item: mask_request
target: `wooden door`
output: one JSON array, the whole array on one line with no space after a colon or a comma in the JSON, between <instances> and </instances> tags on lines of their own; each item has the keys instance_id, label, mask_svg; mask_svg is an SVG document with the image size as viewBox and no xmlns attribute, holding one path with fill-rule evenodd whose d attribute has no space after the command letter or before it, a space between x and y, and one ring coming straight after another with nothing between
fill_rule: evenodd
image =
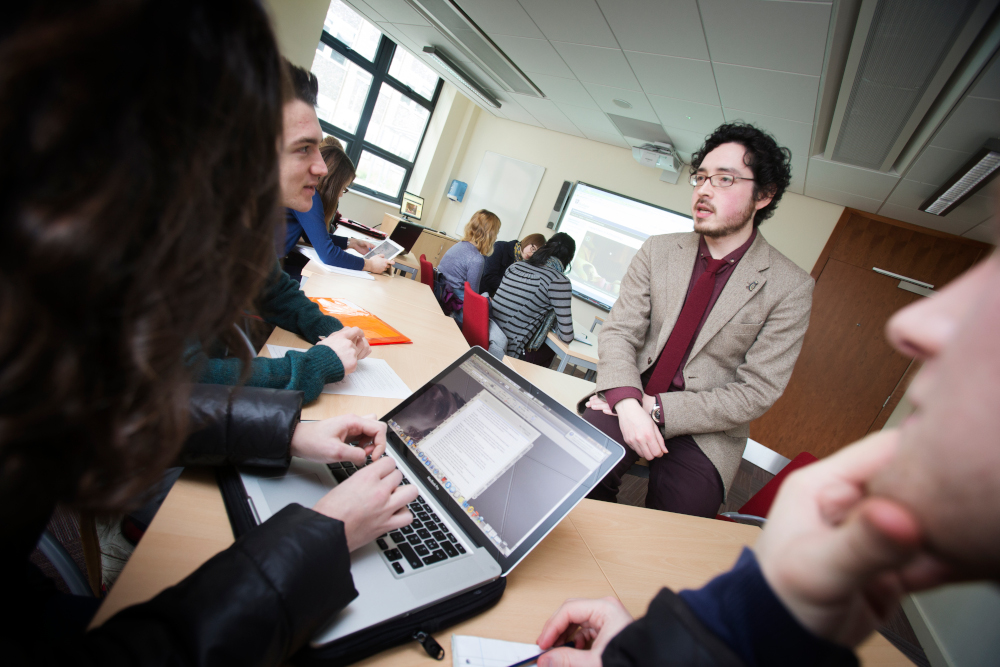
<instances>
[{"instance_id":1,"label":"wooden door","mask_svg":"<svg viewBox=\"0 0 1000 667\"><path fill-rule=\"evenodd\" d=\"M879 429L904 392L910 377L911 360L895 352L886 341L883 327L894 312L922 297L898 287L900 281L871 270L875 267L932 284L937 290L966 270L989 250L988 245L846 208L812 273L816 280L810 324L799 359L785 393L762 418L751 423L750 437L790 459L803 450L823 457L860 438L874 428Z\"/></svg>"}]
</instances>

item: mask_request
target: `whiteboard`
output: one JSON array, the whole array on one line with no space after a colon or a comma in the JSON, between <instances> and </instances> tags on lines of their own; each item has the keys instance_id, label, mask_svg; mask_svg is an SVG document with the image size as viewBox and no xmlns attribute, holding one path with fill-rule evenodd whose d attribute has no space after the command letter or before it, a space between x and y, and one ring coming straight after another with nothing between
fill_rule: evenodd
<instances>
[{"instance_id":1,"label":"whiteboard","mask_svg":"<svg viewBox=\"0 0 1000 667\"><path fill-rule=\"evenodd\" d=\"M475 180L465 200L465 205L455 235L461 238L466 224L476 211L486 209L496 214L501 219L501 228L496 240L508 241L518 239L545 170L544 167L489 151L486 151Z\"/></svg>"}]
</instances>

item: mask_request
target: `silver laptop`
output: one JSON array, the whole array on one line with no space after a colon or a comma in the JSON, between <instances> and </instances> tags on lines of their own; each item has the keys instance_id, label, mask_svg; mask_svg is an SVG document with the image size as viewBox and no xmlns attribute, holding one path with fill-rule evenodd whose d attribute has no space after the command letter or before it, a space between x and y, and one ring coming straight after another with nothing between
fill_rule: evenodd
<instances>
[{"instance_id":1,"label":"silver laptop","mask_svg":"<svg viewBox=\"0 0 1000 667\"><path fill-rule=\"evenodd\" d=\"M476 346L384 417L388 427L387 455L394 458L407 483L417 486L421 495L410 506L415 522L351 553L351 571L359 596L311 641L315 647L460 594L509 573L600 481L625 454L621 446ZM331 488L357 470L352 464L325 465L294 459L287 471L271 472L248 468L240 471L247 498L258 523L294 502L310 507Z\"/></svg>"}]
</instances>

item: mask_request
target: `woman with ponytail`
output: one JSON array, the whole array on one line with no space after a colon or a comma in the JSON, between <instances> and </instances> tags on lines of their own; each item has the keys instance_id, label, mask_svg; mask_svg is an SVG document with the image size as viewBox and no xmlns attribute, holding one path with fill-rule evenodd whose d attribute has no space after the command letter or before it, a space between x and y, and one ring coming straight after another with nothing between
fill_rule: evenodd
<instances>
[{"instance_id":1,"label":"woman with ponytail","mask_svg":"<svg viewBox=\"0 0 1000 667\"><path fill-rule=\"evenodd\" d=\"M551 363L555 353L544 344L548 331L552 330L565 342L571 342L574 336L571 312L571 285L566 275L576 250L575 239L564 233L557 233L525 262L516 262L507 269L493 300L492 318L501 328L508 338L507 355L545 366Z\"/></svg>"}]
</instances>

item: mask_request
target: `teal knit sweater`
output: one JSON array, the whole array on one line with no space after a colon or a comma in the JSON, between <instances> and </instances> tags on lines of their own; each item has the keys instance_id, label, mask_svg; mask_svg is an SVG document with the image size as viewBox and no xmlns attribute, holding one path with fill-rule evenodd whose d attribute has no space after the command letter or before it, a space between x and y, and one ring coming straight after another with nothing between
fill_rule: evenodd
<instances>
[{"instance_id":1,"label":"teal knit sweater","mask_svg":"<svg viewBox=\"0 0 1000 667\"><path fill-rule=\"evenodd\" d=\"M252 360L251 374L245 386L298 390L304 391L304 402L314 401L326 383L336 382L344 378L344 369L340 359L330 347L315 346L304 352L289 351L284 358L272 359L257 357ZM318 306L304 295L295 281L276 264L275 274L260 297L260 314L265 321L299 335L314 345L319 339L343 328L340 321L321 312ZM217 359L205 359L201 352L202 371L199 382L212 384L233 385L238 384L243 368L242 362L237 358Z\"/></svg>"}]
</instances>

